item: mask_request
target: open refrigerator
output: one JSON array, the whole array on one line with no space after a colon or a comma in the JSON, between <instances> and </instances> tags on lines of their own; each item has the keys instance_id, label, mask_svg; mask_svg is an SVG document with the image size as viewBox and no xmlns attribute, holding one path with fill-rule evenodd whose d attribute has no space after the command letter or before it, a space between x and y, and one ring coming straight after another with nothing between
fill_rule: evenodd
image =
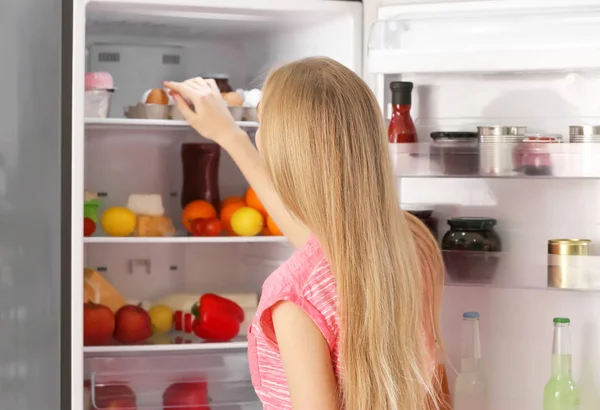
<instances>
[{"instance_id":1,"label":"open refrigerator","mask_svg":"<svg viewBox=\"0 0 600 410\"><path fill-rule=\"evenodd\" d=\"M390 148L403 204L433 207L440 240L447 229L445 221L453 217L489 217L497 220L496 230L502 241L502 252L465 254L477 267L493 266L493 272L482 271L485 281L463 281L447 276L442 317L448 376L452 387L460 358L460 325L463 311L478 311L481 316L481 342L489 394L488 409L541 409L543 388L549 377L553 316L570 317L574 370L581 392L581 410L600 408L600 328L596 319L600 304L600 258L594 253L578 260L578 283L548 284L547 240L561 237L600 240L597 211L600 204L597 144L568 144L569 125L600 125L600 25L600 2L591 0L385 1L273 1L223 0L217 4L202 0L137 0L47 1L41 6L25 0L3 12L2 38L17 39L8 46L8 78L18 79L5 85L17 102L0 111L5 138L1 141L0 228L0 324L4 341L0 408L78 408L99 403L98 392L107 387L118 397L124 384L134 392L138 408L163 408L163 395L168 386L182 380L206 383L213 409L260 409L250 382L244 334L227 343L205 343L192 336L174 333L142 344L83 346L84 266L97 272L128 301L151 304L169 294L232 293L259 296L263 280L294 251L282 237L111 237L99 232L83 237L84 191L101 193L100 213L112 206L125 206L130 194L160 194L166 214L182 232L180 199L182 180L180 150L183 143L204 141L180 120L125 119L123 108L138 102L146 90L160 86L162 79L181 80L208 72L227 73L233 88L259 88L270 67L305 56L322 55L334 58L363 76L377 95L384 115L389 119L390 81L413 81L413 112L420 143ZM566 141L547 148L542 154L554 167L547 175L473 172L463 176L447 171L428 133L435 131L473 131L481 125L527 126L530 134L562 135ZM105 71L113 75L115 90L108 119L84 117L84 72ZM222 151L219 172L220 197L243 194L248 185L227 154ZM128 408L127 400L101 404L98 408ZM240 124L251 136L259 124L248 120ZM454 159L467 160L480 154L459 152ZM493 259L492 265L477 263Z\"/></svg>"}]
</instances>

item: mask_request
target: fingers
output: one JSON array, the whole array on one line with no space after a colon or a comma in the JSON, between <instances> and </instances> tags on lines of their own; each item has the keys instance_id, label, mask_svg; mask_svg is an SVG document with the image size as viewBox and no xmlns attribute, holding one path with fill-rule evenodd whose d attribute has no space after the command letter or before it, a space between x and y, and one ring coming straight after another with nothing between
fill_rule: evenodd
<instances>
[{"instance_id":1,"label":"fingers","mask_svg":"<svg viewBox=\"0 0 600 410\"><path fill-rule=\"evenodd\" d=\"M185 98L191 99L194 94L194 89L184 82L184 83L168 81L164 81L164 86L170 90L174 91L181 96Z\"/></svg>"},{"instance_id":2,"label":"fingers","mask_svg":"<svg viewBox=\"0 0 600 410\"><path fill-rule=\"evenodd\" d=\"M215 80L213 79L207 79L206 82L211 89L214 93L220 95L220 90L217 85Z\"/></svg>"},{"instance_id":3,"label":"fingers","mask_svg":"<svg viewBox=\"0 0 600 410\"><path fill-rule=\"evenodd\" d=\"M182 115L188 123L193 117L194 113L194 112L190 107L186 100L179 94L179 93L176 92L172 93L173 100L174 99L177 106Z\"/></svg>"}]
</instances>

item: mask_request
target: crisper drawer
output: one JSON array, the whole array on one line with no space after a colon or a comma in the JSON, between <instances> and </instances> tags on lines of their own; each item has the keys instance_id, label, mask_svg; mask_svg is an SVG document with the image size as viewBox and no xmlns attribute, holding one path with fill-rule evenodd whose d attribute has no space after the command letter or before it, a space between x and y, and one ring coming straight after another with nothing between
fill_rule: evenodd
<instances>
[{"instance_id":1,"label":"crisper drawer","mask_svg":"<svg viewBox=\"0 0 600 410\"><path fill-rule=\"evenodd\" d=\"M197 353L88 358L88 365L90 380L89 386L92 408L103 410L164 409L215 410L257 410L262 408L252 386L246 352L237 352L211 353Z\"/></svg>"}]
</instances>

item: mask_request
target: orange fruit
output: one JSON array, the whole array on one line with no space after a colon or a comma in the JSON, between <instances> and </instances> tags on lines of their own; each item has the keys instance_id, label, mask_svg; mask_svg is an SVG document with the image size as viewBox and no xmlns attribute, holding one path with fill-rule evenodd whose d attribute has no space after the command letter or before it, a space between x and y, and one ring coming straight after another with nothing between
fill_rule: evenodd
<instances>
[{"instance_id":1,"label":"orange fruit","mask_svg":"<svg viewBox=\"0 0 600 410\"><path fill-rule=\"evenodd\" d=\"M221 212L220 218L222 222L223 226L227 232L233 235L237 235L231 230L230 222L231 218L236 211L241 208L245 206L244 202L240 200L239 202L232 202L222 207Z\"/></svg>"},{"instance_id":2,"label":"orange fruit","mask_svg":"<svg viewBox=\"0 0 600 410\"><path fill-rule=\"evenodd\" d=\"M271 234L267 226L264 226L260 233L260 235L265 236L271 236Z\"/></svg>"},{"instance_id":3,"label":"orange fruit","mask_svg":"<svg viewBox=\"0 0 600 410\"><path fill-rule=\"evenodd\" d=\"M228 205L234 203L239 203L243 205L241 206L245 205L244 199L242 197L230 196L232 197L228 197L221 201L221 209L225 208Z\"/></svg>"},{"instance_id":4,"label":"orange fruit","mask_svg":"<svg viewBox=\"0 0 600 410\"><path fill-rule=\"evenodd\" d=\"M202 200L196 200L191 202L183 209L182 216L182 221L184 226L188 232L191 232L191 224L195 219L202 218L206 219L217 218L217 213L213 205L206 201Z\"/></svg>"},{"instance_id":5,"label":"orange fruit","mask_svg":"<svg viewBox=\"0 0 600 410\"><path fill-rule=\"evenodd\" d=\"M267 216L266 223L266 225L271 234L275 236L283 236L283 234L281 231L270 216Z\"/></svg>"},{"instance_id":6,"label":"orange fruit","mask_svg":"<svg viewBox=\"0 0 600 410\"><path fill-rule=\"evenodd\" d=\"M244 198L245 202L248 207L251 207L257 210L263 214L263 216L266 216L267 212L265 208L256 194L252 188L251 186L247 191Z\"/></svg>"}]
</instances>

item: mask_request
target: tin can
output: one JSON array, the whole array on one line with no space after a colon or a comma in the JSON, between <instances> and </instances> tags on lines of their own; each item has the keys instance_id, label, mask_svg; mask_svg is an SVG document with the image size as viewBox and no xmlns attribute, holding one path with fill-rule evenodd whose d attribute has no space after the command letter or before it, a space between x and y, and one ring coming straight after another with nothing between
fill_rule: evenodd
<instances>
[{"instance_id":1,"label":"tin can","mask_svg":"<svg viewBox=\"0 0 600 410\"><path fill-rule=\"evenodd\" d=\"M591 240L585 239L554 239L548 241L548 286L554 288L584 289L588 287L588 276L586 272L585 265L587 258L591 252Z\"/></svg>"},{"instance_id":2,"label":"tin can","mask_svg":"<svg viewBox=\"0 0 600 410\"><path fill-rule=\"evenodd\" d=\"M520 142L523 140L524 136L506 135L500 136L479 136L480 167L480 174L485 175L511 175L516 174L514 159L515 150Z\"/></svg>"}]
</instances>

